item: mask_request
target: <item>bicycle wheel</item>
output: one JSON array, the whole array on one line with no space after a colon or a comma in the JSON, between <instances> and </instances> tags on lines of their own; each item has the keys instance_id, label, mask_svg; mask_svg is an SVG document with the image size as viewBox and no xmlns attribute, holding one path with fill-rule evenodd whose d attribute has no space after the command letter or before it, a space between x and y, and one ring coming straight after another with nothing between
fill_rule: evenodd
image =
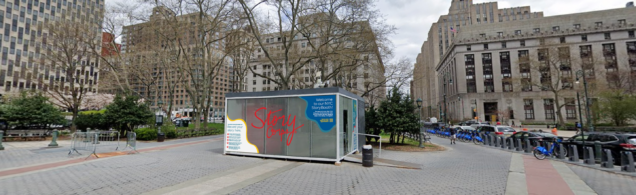
<instances>
[{"instance_id":1,"label":"bicycle wheel","mask_svg":"<svg viewBox=\"0 0 636 195\"><path fill-rule=\"evenodd\" d=\"M534 150L533 153L535 157L536 158L540 160L544 160L546 157L546 155L541 152L537 150Z\"/></svg>"},{"instance_id":2,"label":"bicycle wheel","mask_svg":"<svg viewBox=\"0 0 636 195\"><path fill-rule=\"evenodd\" d=\"M473 142L475 145L479 145L484 144L482 142L475 138L474 140L473 138Z\"/></svg>"}]
</instances>

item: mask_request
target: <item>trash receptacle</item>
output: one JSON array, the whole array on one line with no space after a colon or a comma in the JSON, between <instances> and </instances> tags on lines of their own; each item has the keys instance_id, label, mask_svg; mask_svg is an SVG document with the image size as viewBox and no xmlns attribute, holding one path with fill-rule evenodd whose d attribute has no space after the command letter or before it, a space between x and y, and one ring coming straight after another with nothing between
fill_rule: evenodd
<instances>
[{"instance_id":1,"label":"trash receptacle","mask_svg":"<svg viewBox=\"0 0 636 195\"><path fill-rule=\"evenodd\" d=\"M163 142L165 139L165 134L163 133L158 133L157 138L157 142Z\"/></svg>"},{"instance_id":2,"label":"trash receptacle","mask_svg":"<svg viewBox=\"0 0 636 195\"><path fill-rule=\"evenodd\" d=\"M365 145L364 144L362 153L363 157L362 163L364 167L373 167L373 150L371 145Z\"/></svg>"}]
</instances>

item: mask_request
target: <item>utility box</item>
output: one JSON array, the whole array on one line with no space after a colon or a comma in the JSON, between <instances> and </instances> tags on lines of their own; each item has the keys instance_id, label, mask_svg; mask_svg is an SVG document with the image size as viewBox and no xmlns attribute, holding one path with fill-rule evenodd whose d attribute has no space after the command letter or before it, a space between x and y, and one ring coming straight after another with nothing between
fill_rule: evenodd
<instances>
[{"instance_id":1,"label":"utility box","mask_svg":"<svg viewBox=\"0 0 636 195\"><path fill-rule=\"evenodd\" d=\"M340 88L317 88L312 89L280 91L233 93L226 94L226 109L224 154L234 154L244 156L252 156L293 159L339 162L347 155L357 152L365 143L365 137L358 135L359 131L364 131L364 100L359 96Z\"/></svg>"}]
</instances>

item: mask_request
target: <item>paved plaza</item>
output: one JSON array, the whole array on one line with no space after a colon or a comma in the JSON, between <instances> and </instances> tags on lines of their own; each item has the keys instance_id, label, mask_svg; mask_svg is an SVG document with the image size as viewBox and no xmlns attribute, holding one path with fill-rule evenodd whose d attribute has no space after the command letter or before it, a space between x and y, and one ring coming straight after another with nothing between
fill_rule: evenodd
<instances>
[{"instance_id":1,"label":"paved plaza","mask_svg":"<svg viewBox=\"0 0 636 195\"><path fill-rule=\"evenodd\" d=\"M448 140L435 137L431 141L448 149L438 152L410 152L382 151L382 158L420 166L413 168L401 168L380 163L372 168L365 168L355 162L344 162L339 166L329 163L293 161L224 155L222 138L218 136L210 136L187 139L172 140L161 143L151 142L138 142L140 154L103 156L99 158L91 157L85 160L87 154L67 157L69 143L60 140L60 148L43 148L48 142L4 142L5 150L0 152L0 194L40 195L51 194L241 194L633 194L636 190L636 179L631 176L621 175L586 167L548 160L540 161L531 156L467 143L447 144Z\"/></svg>"}]
</instances>

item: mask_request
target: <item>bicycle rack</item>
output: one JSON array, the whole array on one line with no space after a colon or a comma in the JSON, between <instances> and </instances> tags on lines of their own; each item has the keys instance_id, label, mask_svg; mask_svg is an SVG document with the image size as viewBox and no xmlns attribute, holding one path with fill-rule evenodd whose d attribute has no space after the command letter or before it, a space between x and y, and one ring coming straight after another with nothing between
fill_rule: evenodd
<instances>
[{"instance_id":1,"label":"bicycle rack","mask_svg":"<svg viewBox=\"0 0 636 195\"><path fill-rule=\"evenodd\" d=\"M494 147L499 147L500 141L500 137L495 136L494 143Z\"/></svg>"},{"instance_id":2,"label":"bicycle rack","mask_svg":"<svg viewBox=\"0 0 636 195\"><path fill-rule=\"evenodd\" d=\"M632 154L632 152L622 152L621 155L621 171L628 172L636 172L636 170L634 162L634 158Z\"/></svg>"},{"instance_id":3,"label":"bicycle rack","mask_svg":"<svg viewBox=\"0 0 636 195\"><path fill-rule=\"evenodd\" d=\"M595 163L594 152L594 148L592 147L585 147L584 154L584 163L590 165L594 165Z\"/></svg>"},{"instance_id":4,"label":"bicycle rack","mask_svg":"<svg viewBox=\"0 0 636 195\"><path fill-rule=\"evenodd\" d=\"M565 150L564 146L563 144L559 144L559 152L557 156L558 159L565 159L565 154L564 156Z\"/></svg>"},{"instance_id":5,"label":"bicycle rack","mask_svg":"<svg viewBox=\"0 0 636 195\"><path fill-rule=\"evenodd\" d=\"M522 151L522 146L521 139L517 139L517 143L516 141L517 144L516 151Z\"/></svg>"},{"instance_id":6,"label":"bicycle rack","mask_svg":"<svg viewBox=\"0 0 636 195\"><path fill-rule=\"evenodd\" d=\"M508 141L508 150L514 150L515 148L513 139L511 138L509 143Z\"/></svg>"},{"instance_id":7,"label":"bicycle rack","mask_svg":"<svg viewBox=\"0 0 636 195\"><path fill-rule=\"evenodd\" d=\"M525 149L525 153L531 153L532 149L532 145L530 144L530 140L526 139L525 141L526 145Z\"/></svg>"},{"instance_id":8,"label":"bicycle rack","mask_svg":"<svg viewBox=\"0 0 636 195\"><path fill-rule=\"evenodd\" d=\"M604 149L602 153L602 158L601 167L606 168L614 168L614 160L610 149Z\"/></svg>"},{"instance_id":9,"label":"bicycle rack","mask_svg":"<svg viewBox=\"0 0 636 195\"><path fill-rule=\"evenodd\" d=\"M570 155L569 160L571 162L579 162L579 158L578 151L576 145L570 145L569 152Z\"/></svg>"}]
</instances>

